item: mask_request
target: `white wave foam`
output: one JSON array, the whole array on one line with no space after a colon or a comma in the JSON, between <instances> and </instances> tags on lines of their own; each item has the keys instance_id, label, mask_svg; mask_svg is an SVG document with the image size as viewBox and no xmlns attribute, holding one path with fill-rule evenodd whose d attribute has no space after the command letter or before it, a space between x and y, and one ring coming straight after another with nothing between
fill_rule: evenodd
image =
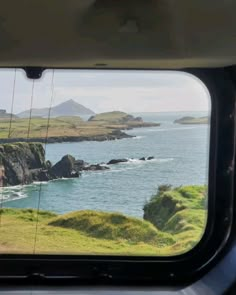
<instances>
[{"instance_id":1,"label":"white wave foam","mask_svg":"<svg viewBox=\"0 0 236 295\"><path fill-rule=\"evenodd\" d=\"M2 193L0 197L0 203L5 203L5 202L17 200L22 199L28 197L23 191L17 192L13 190L12 192Z\"/></svg>"},{"instance_id":2,"label":"white wave foam","mask_svg":"<svg viewBox=\"0 0 236 295\"><path fill-rule=\"evenodd\" d=\"M136 136L131 139L138 140L144 138L146 136Z\"/></svg>"},{"instance_id":3,"label":"white wave foam","mask_svg":"<svg viewBox=\"0 0 236 295\"><path fill-rule=\"evenodd\" d=\"M102 163L98 165L105 167L109 167L110 166L105 163Z\"/></svg>"},{"instance_id":4,"label":"white wave foam","mask_svg":"<svg viewBox=\"0 0 236 295\"><path fill-rule=\"evenodd\" d=\"M49 182L47 181L35 181L32 183L38 185L41 184L47 184Z\"/></svg>"},{"instance_id":5,"label":"white wave foam","mask_svg":"<svg viewBox=\"0 0 236 295\"><path fill-rule=\"evenodd\" d=\"M192 126L176 127L170 127L162 128L156 127L158 128L153 128L147 129L149 128L143 129L142 128L142 133L157 132L173 131L176 131L196 129L203 126L204 125L198 125L196 126ZM135 139L136 137L132 138ZM143 136L139 136L141 137L143 137ZM137 138L138 137L139 137L138 135Z\"/></svg>"},{"instance_id":6,"label":"white wave foam","mask_svg":"<svg viewBox=\"0 0 236 295\"><path fill-rule=\"evenodd\" d=\"M129 157L128 162L124 162L123 164L146 164L152 162L157 162L158 160L159 159L154 159L156 158L148 160L147 161L147 157L145 160L136 159L134 158L130 158Z\"/></svg>"},{"instance_id":7,"label":"white wave foam","mask_svg":"<svg viewBox=\"0 0 236 295\"><path fill-rule=\"evenodd\" d=\"M173 161L175 159L173 158L164 158L162 159L157 159L157 161L161 163Z\"/></svg>"},{"instance_id":8,"label":"white wave foam","mask_svg":"<svg viewBox=\"0 0 236 295\"><path fill-rule=\"evenodd\" d=\"M172 161L175 159L173 158L156 158L148 160L146 157L145 160L141 160L136 158L128 158L128 161L126 162L122 162L117 164L126 165L135 164L140 165L144 165L152 163L159 163Z\"/></svg>"},{"instance_id":9,"label":"white wave foam","mask_svg":"<svg viewBox=\"0 0 236 295\"><path fill-rule=\"evenodd\" d=\"M63 181L67 181L71 180L70 181L78 178L67 178L61 177L63 178L59 178L51 180L50 179L47 183L46 181L46 184L52 182Z\"/></svg>"}]
</instances>

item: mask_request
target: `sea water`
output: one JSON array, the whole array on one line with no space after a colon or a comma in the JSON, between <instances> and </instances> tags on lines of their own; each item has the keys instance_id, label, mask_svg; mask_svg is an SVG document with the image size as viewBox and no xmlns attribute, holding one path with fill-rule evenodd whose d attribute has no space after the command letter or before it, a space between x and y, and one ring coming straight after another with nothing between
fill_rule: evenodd
<instances>
[{"instance_id":1,"label":"sea water","mask_svg":"<svg viewBox=\"0 0 236 295\"><path fill-rule=\"evenodd\" d=\"M83 172L81 177L74 179L64 179L41 183L35 183L31 185L2 188L0 192L0 196L3 207L29 208L38 208L63 213L79 210L98 210L112 212L119 212L137 217L143 217L143 206L156 192L159 185L168 184L175 186L199 184L200 185L207 184L208 163L209 155L209 125L184 125L174 124L173 121L183 116L204 116L208 114L199 112L187 113L140 113L134 115L141 116L145 121L162 123L160 127L136 128L125 132L136 137L126 139L100 142L93 141L73 143L63 143L47 144L46 149L46 158L55 163L67 154L71 154L77 159L81 159L92 164L99 163L107 163L110 159L129 158L128 162L112 165L110 170ZM154 160L142 161L138 158L152 156Z\"/></svg>"}]
</instances>

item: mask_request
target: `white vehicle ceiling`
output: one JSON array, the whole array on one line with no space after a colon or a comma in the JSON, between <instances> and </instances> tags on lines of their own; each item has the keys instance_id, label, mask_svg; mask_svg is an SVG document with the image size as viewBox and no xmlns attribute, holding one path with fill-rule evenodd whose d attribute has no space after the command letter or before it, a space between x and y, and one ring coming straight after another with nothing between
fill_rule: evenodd
<instances>
[{"instance_id":1,"label":"white vehicle ceiling","mask_svg":"<svg viewBox=\"0 0 236 295\"><path fill-rule=\"evenodd\" d=\"M60 68L145 68L149 69L158 68L218 67L236 64L236 1L186 0L176 1L170 0L52 0L10 0L1 2L0 17L0 67L38 66Z\"/></svg>"}]
</instances>

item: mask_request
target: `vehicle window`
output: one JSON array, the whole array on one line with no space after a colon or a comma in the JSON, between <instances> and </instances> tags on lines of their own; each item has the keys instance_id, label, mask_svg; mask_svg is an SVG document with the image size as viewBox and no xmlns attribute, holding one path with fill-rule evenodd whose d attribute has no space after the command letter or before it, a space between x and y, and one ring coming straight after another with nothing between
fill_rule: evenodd
<instances>
[{"instance_id":1,"label":"vehicle window","mask_svg":"<svg viewBox=\"0 0 236 295\"><path fill-rule=\"evenodd\" d=\"M192 75L183 72L169 71L65 70L46 70L40 80L27 79L23 70L17 69L1 69L0 74L0 248L0 253L114 255L141 256L168 256L183 253L193 248L200 240L204 232L207 218L207 203L210 115L211 106L209 93L201 81Z\"/></svg>"}]
</instances>

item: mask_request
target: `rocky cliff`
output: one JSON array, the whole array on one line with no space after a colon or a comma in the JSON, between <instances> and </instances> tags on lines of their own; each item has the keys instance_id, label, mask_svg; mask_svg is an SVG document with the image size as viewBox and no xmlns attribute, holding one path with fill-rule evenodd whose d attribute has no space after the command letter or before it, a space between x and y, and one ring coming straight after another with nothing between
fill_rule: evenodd
<instances>
[{"instance_id":1,"label":"rocky cliff","mask_svg":"<svg viewBox=\"0 0 236 295\"><path fill-rule=\"evenodd\" d=\"M0 162L2 173L2 180L3 186L23 184L29 184L34 180L34 176L36 172L47 168L47 164L45 160L45 152L41 144L33 143L18 143L14 144L6 144L0 145Z\"/></svg>"},{"instance_id":2,"label":"rocky cliff","mask_svg":"<svg viewBox=\"0 0 236 295\"><path fill-rule=\"evenodd\" d=\"M46 161L45 156L45 151L42 144L38 143L27 143L19 142L21 143L8 144L4 144L0 145L0 168L1 186L10 186L28 184L32 183L34 181L47 181L63 177L67 178L76 177L80 176L79 169L76 169L75 164L75 159L71 156L64 156L61 161L60 161L53 166L50 161Z\"/></svg>"}]
</instances>

